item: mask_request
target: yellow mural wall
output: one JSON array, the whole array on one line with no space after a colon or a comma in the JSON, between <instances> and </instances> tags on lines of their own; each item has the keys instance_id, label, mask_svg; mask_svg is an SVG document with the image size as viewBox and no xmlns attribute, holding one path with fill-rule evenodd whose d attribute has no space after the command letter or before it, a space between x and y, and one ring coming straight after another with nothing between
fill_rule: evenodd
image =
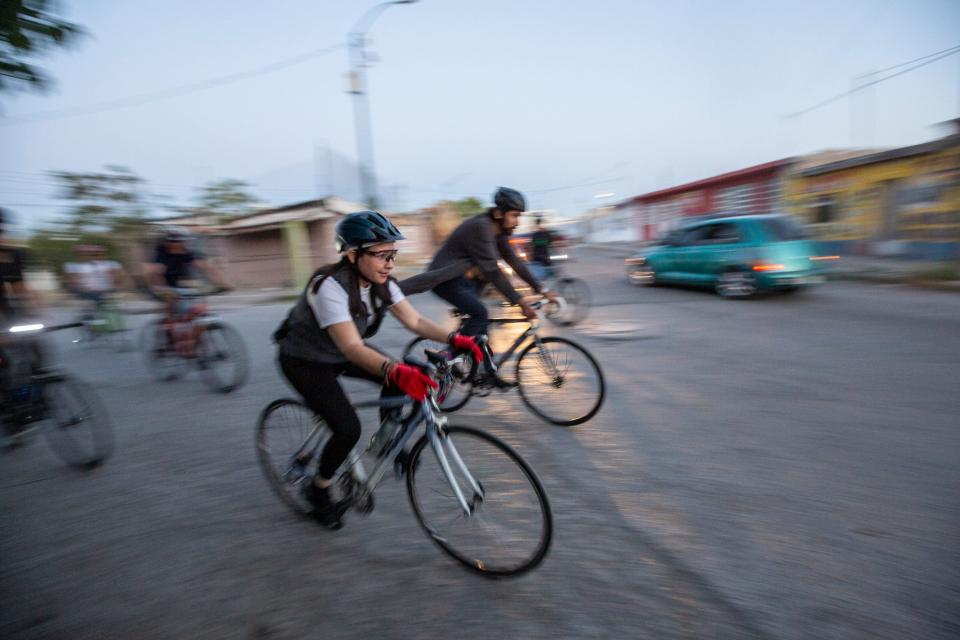
<instances>
[{"instance_id":1,"label":"yellow mural wall","mask_svg":"<svg viewBox=\"0 0 960 640\"><path fill-rule=\"evenodd\" d=\"M911 242L960 242L960 145L901 159L879 160L868 164L806 177L795 171L787 178L784 191L784 202L788 211L808 224L817 236L824 240L849 241L873 241L896 240Z\"/></svg>"}]
</instances>

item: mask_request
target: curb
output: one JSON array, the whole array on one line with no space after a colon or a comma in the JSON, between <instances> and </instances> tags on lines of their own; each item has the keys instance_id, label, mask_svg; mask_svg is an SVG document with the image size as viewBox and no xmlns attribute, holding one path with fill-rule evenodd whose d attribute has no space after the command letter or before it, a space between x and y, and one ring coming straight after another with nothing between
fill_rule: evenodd
<instances>
[{"instance_id":1,"label":"curb","mask_svg":"<svg viewBox=\"0 0 960 640\"><path fill-rule=\"evenodd\" d=\"M910 275L884 275L860 273L834 273L826 275L829 281L845 281L878 284L893 284L925 289L960 293L960 281L935 281L919 279Z\"/></svg>"}]
</instances>

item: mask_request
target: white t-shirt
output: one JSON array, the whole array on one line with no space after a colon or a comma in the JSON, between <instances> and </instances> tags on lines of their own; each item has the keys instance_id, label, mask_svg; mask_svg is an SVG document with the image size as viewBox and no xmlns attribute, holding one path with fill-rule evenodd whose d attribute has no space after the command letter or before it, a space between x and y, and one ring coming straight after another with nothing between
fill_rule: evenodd
<instances>
[{"instance_id":1,"label":"white t-shirt","mask_svg":"<svg viewBox=\"0 0 960 640\"><path fill-rule=\"evenodd\" d=\"M119 263L111 260L102 260L77 263L65 263L64 268L65 273L77 274L80 288L85 291L100 292L105 292L113 290L114 286L111 273L120 268Z\"/></svg>"},{"instance_id":2,"label":"white t-shirt","mask_svg":"<svg viewBox=\"0 0 960 640\"><path fill-rule=\"evenodd\" d=\"M349 300L347 292L333 277L326 277L316 294L312 292L312 287L308 287L307 300L321 328L325 328L334 324L353 321L349 308ZM368 312L368 323L373 321L374 315L370 297L371 293L371 286L360 286L360 297ZM398 285L392 279L388 285L394 306L405 298Z\"/></svg>"}]
</instances>

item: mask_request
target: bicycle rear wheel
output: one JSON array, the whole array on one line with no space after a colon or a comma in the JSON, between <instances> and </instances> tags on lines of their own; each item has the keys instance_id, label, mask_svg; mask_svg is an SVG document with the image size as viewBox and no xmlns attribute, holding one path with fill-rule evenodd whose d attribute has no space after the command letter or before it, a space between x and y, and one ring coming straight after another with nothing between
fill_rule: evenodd
<instances>
[{"instance_id":1,"label":"bicycle rear wheel","mask_svg":"<svg viewBox=\"0 0 960 640\"><path fill-rule=\"evenodd\" d=\"M521 574L538 566L547 554L552 538L552 514L546 494L538 478L526 462L504 442L485 432L467 427L448 427L441 436L441 446L454 478L471 509L470 515L466 515L441 464L439 455L423 457L429 441L427 436L421 437L411 452L407 476L407 491L416 517L422 528L441 549L467 567L487 577L503 577ZM474 489L464 469L475 479L480 491Z\"/></svg>"},{"instance_id":2,"label":"bicycle rear wheel","mask_svg":"<svg viewBox=\"0 0 960 640\"><path fill-rule=\"evenodd\" d=\"M213 323L207 325L197 344L197 363L204 380L211 389L224 393L228 393L240 387L246 380L248 373L248 360L245 345L239 333L230 326L222 323Z\"/></svg>"},{"instance_id":3,"label":"bicycle rear wheel","mask_svg":"<svg viewBox=\"0 0 960 640\"><path fill-rule=\"evenodd\" d=\"M146 323L141 331L140 342L147 365L154 377L161 381L172 381L182 375L185 361L175 352L166 329L162 320L153 320Z\"/></svg>"},{"instance_id":4,"label":"bicycle rear wheel","mask_svg":"<svg viewBox=\"0 0 960 640\"><path fill-rule=\"evenodd\" d=\"M272 402L262 412L258 420L255 434L258 461L271 488L280 499L297 514L306 517L312 513L313 507L302 497L301 490L302 483L309 482L316 472L317 458L316 454L330 435L329 429L323 421L318 421L313 412L299 401L291 399L280 399ZM306 465L297 465L298 457L310 457Z\"/></svg>"},{"instance_id":5,"label":"bicycle rear wheel","mask_svg":"<svg viewBox=\"0 0 960 640\"><path fill-rule=\"evenodd\" d=\"M446 413L457 411L467 403L472 395L472 377L475 373L477 367L471 355L464 354L465 361L458 375L452 371L449 379L441 381L441 387L438 391L437 399L439 408ZM420 337L415 339L408 344L403 353L403 357L412 356L426 363L428 358L423 354L425 350L441 351L450 348L446 344Z\"/></svg>"},{"instance_id":6,"label":"bicycle rear wheel","mask_svg":"<svg viewBox=\"0 0 960 640\"><path fill-rule=\"evenodd\" d=\"M44 432L53 451L68 465L87 470L97 467L109 457L113 443L112 428L106 411L93 390L86 384L58 373L40 381L43 386L43 400L49 424Z\"/></svg>"},{"instance_id":7,"label":"bicycle rear wheel","mask_svg":"<svg viewBox=\"0 0 960 640\"><path fill-rule=\"evenodd\" d=\"M575 278L562 278L556 282L556 293L563 299L563 303L555 313L550 313L546 316L553 322L562 326L571 326L579 323L588 315L592 299L589 287L585 281Z\"/></svg>"},{"instance_id":8,"label":"bicycle rear wheel","mask_svg":"<svg viewBox=\"0 0 960 640\"><path fill-rule=\"evenodd\" d=\"M522 400L535 414L553 424L560 426L572 426L580 424L592 418L600 408L605 395L605 382L600 366L584 348L569 340L558 337L545 337L528 345L519 356L516 369L519 392Z\"/></svg>"}]
</instances>

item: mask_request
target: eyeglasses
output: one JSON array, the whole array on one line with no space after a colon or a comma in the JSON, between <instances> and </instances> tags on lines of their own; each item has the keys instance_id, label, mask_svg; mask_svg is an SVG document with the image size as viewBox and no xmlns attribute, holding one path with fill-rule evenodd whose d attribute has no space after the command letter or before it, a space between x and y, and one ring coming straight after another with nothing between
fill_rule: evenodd
<instances>
[{"instance_id":1,"label":"eyeglasses","mask_svg":"<svg viewBox=\"0 0 960 640\"><path fill-rule=\"evenodd\" d=\"M372 256L383 262L395 261L399 250L381 250L383 251L371 252L366 252L367 254Z\"/></svg>"}]
</instances>

